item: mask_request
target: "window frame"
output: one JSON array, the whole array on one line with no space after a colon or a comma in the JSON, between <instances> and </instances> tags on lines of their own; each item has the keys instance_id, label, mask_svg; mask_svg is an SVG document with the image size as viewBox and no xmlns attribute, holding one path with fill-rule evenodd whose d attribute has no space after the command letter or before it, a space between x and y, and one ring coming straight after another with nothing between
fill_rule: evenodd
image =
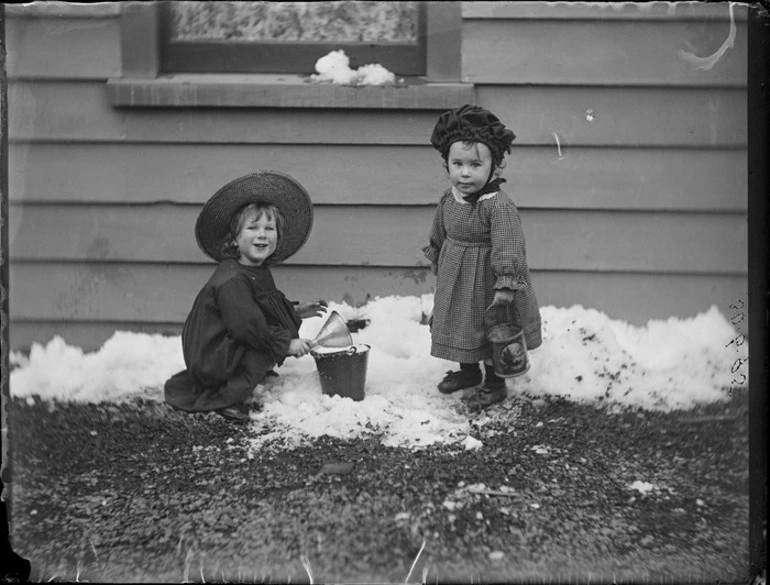
<instances>
[{"instance_id":1,"label":"window frame","mask_svg":"<svg viewBox=\"0 0 770 585\"><path fill-rule=\"evenodd\" d=\"M398 76L398 84L378 86L350 86L327 83L309 83L309 76L296 74L171 73L162 72L160 64L160 14L158 2L122 2L120 16L121 74L107 80L106 88L111 107L120 108L164 107L213 108L329 108L356 109L445 110L462 103L475 103L475 85L461 81L462 2L425 1L425 76Z\"/></svg>"},{"instance_id":2,"label":"window frame","mask_svg":"<svg viewBox=\"0 0 770 585\"><path fill-rule=\"evenodd\" d=\"M172 22L171 2L164 1L159 3L158 10L160 72L169 74L180 73L267 73L312 74L317 59L333 50L343 49L355 68L368 63L378 63L400 76L417 76L426 74L426 2L418 2L418 43L384 43L380 44L359 42L353 43L325 42L233 42L212 40L198 41L172 41L170 37Z\"/></svg>"},{"instance_id":3,"label":"window frame","mask_svg":"<svg viewBox=\"0 0 770 585\"><path fill-rule=\"evenodd\" d=\"M149 79L161 76L160 55L160 14L158 2L143 2L133 1L122 3L120 16L122 73L120 78ZM426 67L425 80L431 82L461 82L461 29L462 25L461 2L455 1L426 1L425 6L425 63Z\"/></svg>"}]
</instances>

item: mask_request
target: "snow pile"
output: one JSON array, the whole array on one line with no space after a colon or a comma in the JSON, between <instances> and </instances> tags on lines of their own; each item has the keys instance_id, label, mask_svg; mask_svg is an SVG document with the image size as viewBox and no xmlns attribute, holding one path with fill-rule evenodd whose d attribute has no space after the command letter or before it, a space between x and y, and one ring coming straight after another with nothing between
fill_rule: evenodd
<instances>
[{"instance_id":1,"label":"snow pile","mask_svg":"<svg viewBox=\"0 0 770 585\"><path fill-rule=\"evenodd\" d=\"M180 338L118 331L95 353L84 353L80 348L67 345L61 337L55 336L45 347L34 343L28 357L13 353L11 362L19 366L11 375L10 390L14 396L29 396L36 395L47 400L53 399L85 402L118 401L137 397L162 398L162 387L164 380L184 368Z\"/></svg>"},{"instance_id":2,"label":"snow pile","mask_svg":"<svg viewBox=\"0 0 770 585\"><path fill-rule=\"evenodd\" d=\"M688 408L697 403L717 401L726 397L726 387L738 385L732 381L737 377L731 371L736 359L748 357L747 343L733 351L725 347L737 334L729 322L714 305L706 312L689 319L652 320L644 327L636 327L613 319L595 310L573 305L570 309L549 307L542 308L544 344L530 356L532 367L518 386L533 394L561 394L580 401L607 400L621 404L651 409ZM748 374L747 363L743 370Z\"/></svg>"},{"instance_id":3,"label":"snow pile","mask_svg":"<svg viewBox=\"0 0 770 585\"><path fill-rule=\"evenodd\" d=\"M368 64L360 67L356 70L350 69L350 60L343 50L333 51L322 57L316 63L315 68L318 73L310 76L312 80L322 82L330 82L343 85L383 85L395 83L395 74L378 64Z\"/></svg>"},{"instance_id":4,"label":"snow pile","mask_svg":"<svg viewBox=\"0 0 770 585\"><path fill-rule=\"evenodd\" d=\"M458 395L444 396L435 389L445 372L457 365L430 356L430 332L421 322L432 308L432 294L419 297L386 297L377 299L360 308L330 302L329 310L337 310L344 319L368 319L368 326L352 334L354 345L370 345L364 401L323 395L313 357L288 358L278 370L280 375L256 390L265 404L262 412L253 414L254 447L276 440L292 444L323 435L345 438L380 432L386 444L417 447L439 442L452 442L471 450L482 446L470 434L468 419L457 412ZM598 311L577 306L565 308L542 307L544 345L530 353L531 369L524 376L508 380L509 394L562 395L574 401L617 404L648 409L671 410L725 399L738 374L731 371L737 360L748 358L748 343L728 345L737 332L715 306L693 318L651 321L644 327L634 327ZM164 381L184 367L180 338L117 331L98 352L86 353L57 337L44 347L36 343L28 357L12 354L16 368L11 374L11 391L14 396L81 401L117 401L139 396L162 400ZM319 331L326 317L305 320L300 335L311 340ZM747 362L739 372L748 375Z\"/></svg>"},{"instance_id":5,"label":"snow pile","mask_svg":"<svg viewBox=\"0 0 770 585\"><path fill-rule=\"evenodd\" d=\"M337 396L331 397L322 394L313 359L287 360L281 369L279 378L265 389L265 408L254 418L270 431L253 441L255 446L278 440L294 444L300 439L290 431L300 427L303 435L310 437L325 435L343 438L375 432L385 433L384 444L423 446L437 442L460 440L467 436L469 428L467 419L457 414L451 406L456 399L439 393L434 387L451 364L429 356L430 336L428 328L420 323L422 315L430 311L432 295L421 297L389 297L378 299L360 309L330 303L330 310L337 310L345 320L367 318L370 323L365 329L353 334L354 343L370 345L366 381L366 399L358 402ZM313 338L325 321L324 317L305 320L300 336Z\"/></svg>"}]
</instances>

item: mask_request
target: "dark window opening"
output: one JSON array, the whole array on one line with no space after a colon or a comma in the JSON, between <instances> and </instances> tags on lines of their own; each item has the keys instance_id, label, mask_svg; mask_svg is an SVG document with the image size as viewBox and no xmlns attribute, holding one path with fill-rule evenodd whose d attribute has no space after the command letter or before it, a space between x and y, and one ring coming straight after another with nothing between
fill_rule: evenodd
<instances>
[{"instance_id":1,"label":"dark window opening","mask_svg":"<svg viewBox=\"0 0 770 585\"><path fill-rule=\"evenodd\" d=\"M333 1L321 2L182 2L162 2L160 6L160 65L162 73L274 73L313 74L318 59L334 50L344 50L353 68L376 62L397 75L417 76L426 74L426 8L424 2Z\"/></svg>"}]
</instances>

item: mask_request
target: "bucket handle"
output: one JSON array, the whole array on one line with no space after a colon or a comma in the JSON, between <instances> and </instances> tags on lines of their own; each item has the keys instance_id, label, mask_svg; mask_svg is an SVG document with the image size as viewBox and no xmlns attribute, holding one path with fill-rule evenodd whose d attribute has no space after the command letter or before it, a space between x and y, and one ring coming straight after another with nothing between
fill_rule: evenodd
<instances>
[{"instance_id":1,"label":"bucket handle","mask_svg":"<svg viewBox=\"0 0 770 585\"><path fill-rule=\"evenodd\" d=\"M485 311L484 316L484 324L487 330L497 325L508 323L509 315L509 307L506 305L500 305L490 304ZM506 321L500 321L496 317L501 311L505 311Z\"/></svg>"}]
</instances>

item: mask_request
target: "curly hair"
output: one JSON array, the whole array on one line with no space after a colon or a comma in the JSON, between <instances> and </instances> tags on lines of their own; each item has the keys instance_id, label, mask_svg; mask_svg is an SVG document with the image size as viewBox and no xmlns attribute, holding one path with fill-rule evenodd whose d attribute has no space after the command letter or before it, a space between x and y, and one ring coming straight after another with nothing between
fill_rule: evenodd
<instances>
[{"instance_id":1,"label":"curly hair","mask_svg":"<svg viewBox=\"0 0 770 585\"><path fill-rule=\"evenodd\" d=\"M256 219L260 218L264 215L275 221L277 231L278 241L280 240L284 225L284 219L277 207L275 206L262 203L251 203L244 206L234 213L230 220L229 231L222 244L222 255L226 258L231 258L238 259L240 256L240 251L236 240L242 229L247 214L253 210L256 214Z\"/></svg>"}]
</instances>

